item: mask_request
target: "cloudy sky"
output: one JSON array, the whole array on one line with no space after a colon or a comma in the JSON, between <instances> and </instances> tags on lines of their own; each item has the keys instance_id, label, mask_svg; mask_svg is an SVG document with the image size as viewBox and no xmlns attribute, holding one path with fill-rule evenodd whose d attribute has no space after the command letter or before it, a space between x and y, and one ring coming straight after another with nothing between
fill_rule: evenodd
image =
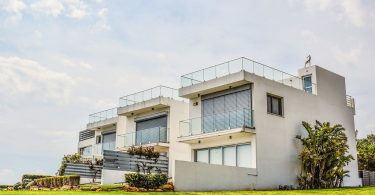
<instances>
[{"instance_id":1,"label":"cloudy sky","mask_svg":"<svg viewBox=\"0 0 375 195\"><path fill-rule=\"evenodd\" d=\"M293 74L297 74L297 69L303 67L304 59L308 54L312 54L312 62L346 77L348 93L356 98L357 113L356 122L361 138L375 129L375 79L373 75L375 58L375 2L371 0L311 0L299 1L295 0L277 1L199 1L160 1L48 0L0 0L0 131L1 135L0 148L0 184L11 184L19 180L22 173L38 173L55 174L63 155L76 152L79 131L84 129L88 119L88 114L116 106L118 102L118 97L161 84L177 88L180 86L179 76L204 67L243 56L256 60Z\"/></svg>"}]
</instances>

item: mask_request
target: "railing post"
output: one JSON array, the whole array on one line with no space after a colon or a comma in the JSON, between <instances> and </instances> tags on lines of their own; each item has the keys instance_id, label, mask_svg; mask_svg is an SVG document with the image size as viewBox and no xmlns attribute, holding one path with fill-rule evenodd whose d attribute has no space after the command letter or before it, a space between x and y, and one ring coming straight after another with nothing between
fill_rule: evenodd
<instances>
[{"instance_id":1,"label":"railing post","mask_svg":"<svg viewBox=\"0 0 375 195\"><path fill-rule=\"evenodd\" d=\"M244 58L242 56L241 61L242 59L241 66L241 70L244 70L243 65Z\"/></svg>"}]
</instances>

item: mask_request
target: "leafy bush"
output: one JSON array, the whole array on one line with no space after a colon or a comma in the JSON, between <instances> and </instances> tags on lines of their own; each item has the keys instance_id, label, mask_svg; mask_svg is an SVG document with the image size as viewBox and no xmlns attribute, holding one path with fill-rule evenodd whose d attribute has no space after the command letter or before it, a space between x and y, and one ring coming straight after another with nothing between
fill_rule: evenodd
<instances>
[{"instance_id":1,"label":"leafy bush","mask_svg":"<svg viewBox=\"0 0 375 195\"><path fill-rule=\"evenodd\" d=\"M30 181L37 179L47 177L52 177L48 175L42 175L28 174L24 174L23 176L22 174L22 177L21 181L23 182L28 181L32 180Z\"/></svg>"},{"instance_id":2,"label":"leafy bush","mask_svg":"<svg viewBox=\"0 0 375 195\"><path fill-rule=\"evenodd\" d=\"M296 138L301 141L303 148L299 156L302 163L302 170L298 180L301 189L307 189L330 188L337 187L341 187L344 177L348 176L349 171L343 169L351 160L355 159L349 153L349 146L347 143L348 138L345 134L345 129L339 124L332 126L329 122L321 123L316 120L316 124L313 128L307 121L302 123L308 134L306 138L302 138L299 134Z\"/></svg>"},{"instance_id":3,"label":"leafy bush","mask_svg":"<svg viewBox=\"0 0 375 195\"><path fill-rule=\"evenodd\" d=\"M361 170L375 171L375 134L370 134L372 135L369 135L365 138L357 140L358 162L359 168Z\"/></svg>"},{"instance_id":4,"label":"leafy bush","mask_svg":"<svg viewBox=\"0 0 375 195\"><path fill-rule=\"evenodd\" d=\"M52 188L59 188L65 185L74 186L78 186L80 182L80 176L78 175L69 175L65 176L59 176L47 177L34 180L37 186L41 187Z\"/></svg>"},{"instance_id":5,"label":"leafy bush","mask_svg":"<svg viewBox=\"0 0 375 195\"><path fill-rule=\"evenodd\" d=\"M146 174L132 173L128 173L130 174L125 174L125 180L129 185L133 187L150 189L151 188L157 188L167 183L168 179L167 175L163 174Z\"/></svg>"}]
</instances>

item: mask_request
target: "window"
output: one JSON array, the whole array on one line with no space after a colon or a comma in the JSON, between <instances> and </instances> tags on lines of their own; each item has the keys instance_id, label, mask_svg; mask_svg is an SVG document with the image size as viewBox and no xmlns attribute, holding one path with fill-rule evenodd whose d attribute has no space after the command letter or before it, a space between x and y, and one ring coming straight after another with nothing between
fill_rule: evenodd
<instances>
[{"instance_id":1,"label":"window","mask_svg":"<svg viewBox=\"0 0 375 195\"><path fill-rule=\"evenodd\" d=\"M246 167L250 168L251 166L251 146L249 145L240 145L238 146L237 147L237 166L240 167Z\"/></svg>"},{"instance_id":2,"label":"window","mask_svg":"<svg viewBox=\"0 0 375 195\"><path fill-rule=\"evenodd\" d=\"M223 150L224 156L224 165L231 166L236 166L236 147L234 146L227 146L229 147L225 147L223 148L224 152Z\"/></svg>"},{"instance_id":3,"label":"window","mask_svg":"<svg viewBox=\"0 0 375 195\"><path fill-rule=\"evenodd\" d=\"M101 136L96 136L96 144L100 144L101 142Z\"/></svg>"},{"instance_id":4,"label":"window","mask_svg":"<svg viewBox=\"0 0 375 195\"><path fill-rule=\"evenodd\" d=\"M283 115L282 106L282 98L269 95L267 95L267 112L269 113L278 115L282 116Z\"/></svg>"},{"instance_id":5,"label":"window","mask_svg":"<svg viewBox=\"0 0 375 195\"><path fill-rule=\"evenodd\" d=\"M210 164L213 164L222 165L222 149L220 148L213 148L211 149L210 150Z\"/></svg>"},{"instance_id":6,"label":"window","mask_svg":"<svg viewBox=\"0 0 375 195\"><path fill-rule=\"evenodd\" d=\"M219 165L221 165L243 167L251 168L251 145L249 144L239 144L241 145L227 146L219 147L203 149L196 150L196 154L195 159L196 162L200 162Z\"/></svg>"},{"instance_id":7,"label":"window","mask_svg":"<svg viewBox=\"0 0 375 195\"><path fill-rule=\"evenodd\" d=\"M209 150L207 149L203 150L197 150L196 155L196 162L210 163L209 162Z\"/></svg>"},{"instance_id":8,"label":"window","mask_svg":"<svg viewBox=\"0 0 375 195\"><path fill-rule=\"evenodd\" d=\"M86 147L80 148L80 155L84 156L88 156L92 155L92 146L88 146Z\"/></svg>"},{"instance_id":9,"label":"window","mask_svg":"<svg viewBox=\"0 0 375 195\"><path fill-rule=\"evenodd\" d=\"M103 141L102 145L102 149L103 151L105 150L109 150L113 151L115 150L116 134L115 132L113 133L103 134L102 143Z\"/></svg>"},{"instance_id":10,"label":"window","mask_svg":"<svg viewBox=\"0 0 375 195\"><path fill-rule=\"evenodd\" d=\"M307 93L312 93L312 80L311 75L306 75L308 76L304 76L302 79L303 79L303 85L304 91L309 92Z\"/></svg>"}]
</instances>

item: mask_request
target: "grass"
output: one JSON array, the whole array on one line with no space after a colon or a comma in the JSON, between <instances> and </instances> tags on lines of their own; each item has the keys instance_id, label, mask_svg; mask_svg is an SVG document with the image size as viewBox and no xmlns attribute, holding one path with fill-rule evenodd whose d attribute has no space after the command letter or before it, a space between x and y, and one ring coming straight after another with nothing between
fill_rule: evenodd
<instances>
[{"instance_id":1,"label":"grass","mask_svg":"<svg viewBox=\"0 0 375 195\"><path fill-rule=\"evenodd\" d=\"M110 192L102 192L80 191L0 191L0 194L9 195L37 195L41 194L50 195L48 194L55 195L78 195L76 194L83 195L102 195L106 194L113 195L130 195L134 194L151 195L160 195L164 194L177 195L211 195L215 194L230 195L250 194L251 195L263 194L268 195L280 194L284 195L307 194L331 194L350 195L354 195L361 194L359 195L375 194L375 187L362 187L360 188L345 188L335 189L313 190L303 190L281 191L246 191L224 192L174 192L176 193L171 192L167 193L165 192L161 193L155 192L141 192L143 193L129 192L116 191Z\"/></svg>"}]
</instances>

